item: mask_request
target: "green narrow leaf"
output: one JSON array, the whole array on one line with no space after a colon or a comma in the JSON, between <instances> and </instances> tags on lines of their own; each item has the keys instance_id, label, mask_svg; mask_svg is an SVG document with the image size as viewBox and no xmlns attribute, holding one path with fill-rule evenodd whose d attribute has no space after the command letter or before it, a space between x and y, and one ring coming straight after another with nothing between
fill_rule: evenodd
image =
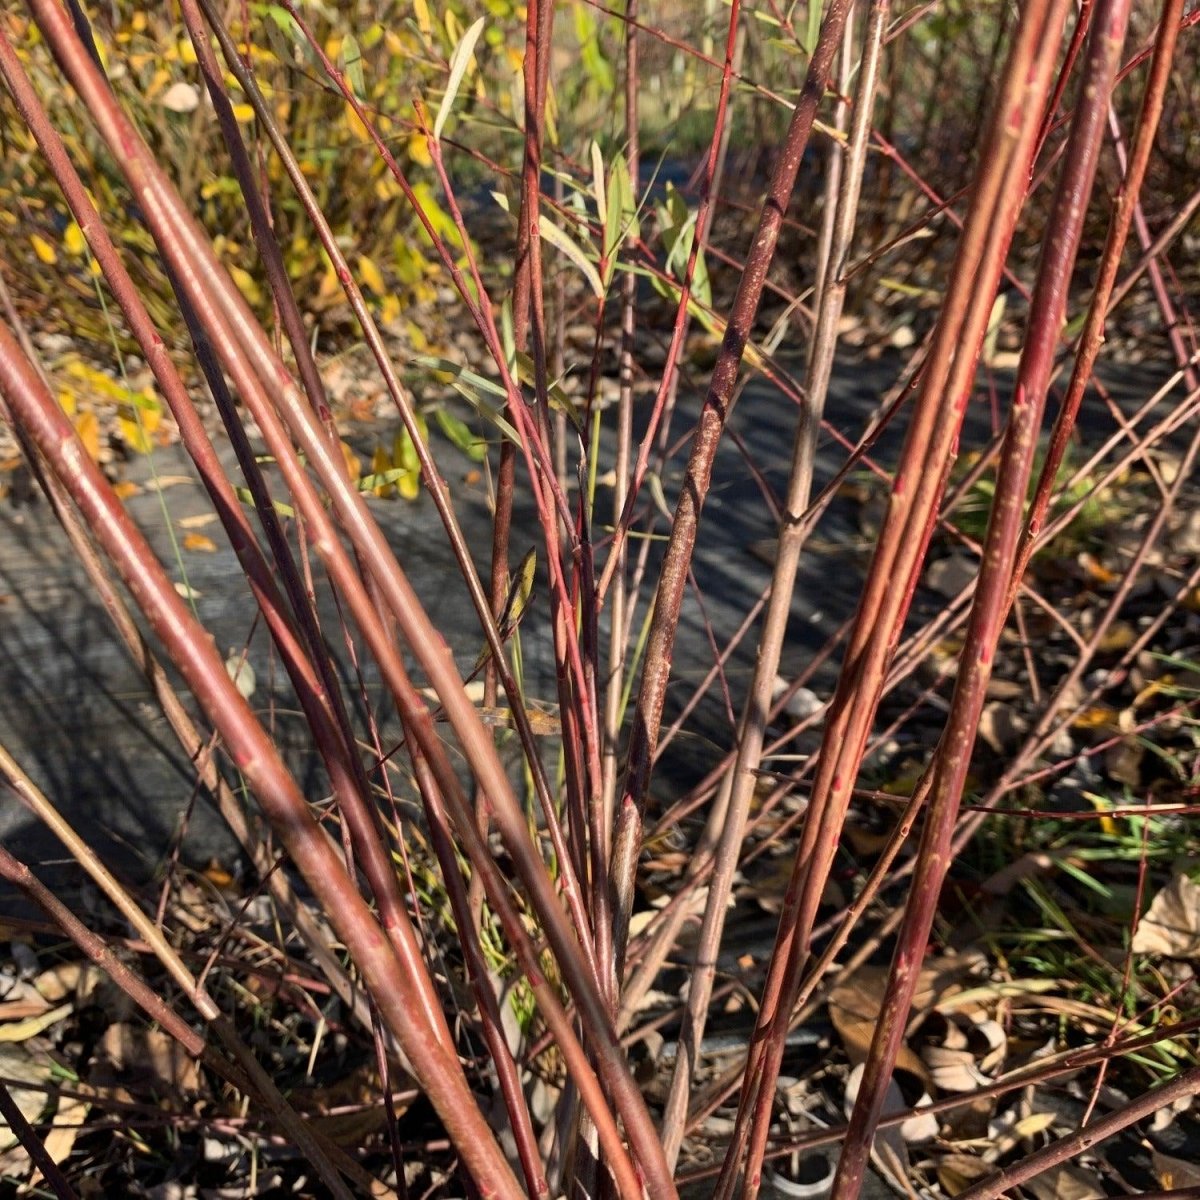
<instances>
[{"instance_id":1,"label":"green narrow leaf","mask_svg":"<svg viewBox=\"0 0 1200 1200\"><path fill-rule=\"evenodd\" d=\"M481 462L487 457L487 447L485 442L474 435L467 424L440 406L434 413L435 418L443 433L452 444L474 462Z\"/></svg>"},{"instance_id":2,"label":"green narrow leaf","mask_svg":"<svg viewBox=\"0 0 1200 1200\"><path fill-rule=\"evenodd\" d=\"M598 272L593 264L587 257L582 249L564 232L548 220L544 214L539 214L539 229L542 237L566 256L580 268L597 298L603 299L604 288Z\"/></svg>"},{"instance_id":3,"label":"green narrow leaf","mask_svg":"<svg viewBox=\"0 0 1200 1200\"><path fill-rule=\"evenodd\" d=\"M506 400L508 395L502 386L449 360L439 357L418 355L410 359L413 363L461 381L482 391L487 392Z\"/></svg>"},{"instance_id":4,"label":"green narrow leaf","mask_svg":"<svg viewBox=\"0 0 1200 1200\"><path fill-rule=\"evenodd\" d=\"M1005 312L1007 298L1005 292L1000 292L994 300L986 331L983 345L982 358L985 364L992 365L996 357L998 337Z\"/></svg>"},{"instance_id":5,"label":"green narrow leaf","mask_svg":"<svg viewBox=\"0 0 1200 1200\"><path fill-rule=\"evenodd\" d=\"M406 427L401 427L394 439L392 455L393 468L398 469L400 474L394 483L400 496L407 500L415 500L419 494L421 481L420 463L415 444ZM427 436L426 424L421 414L415 414L419 432L424 440Z\"/></svg>"},{"instance_id":6,"label":"green narrow leaf","mask_svg":"<svg viewBox=\"0 0 1200 1200\"><path fill-rule=\"evenodd\" d=\"M358 99L362 100L366 98L366 90L363 70L361 49L357 40L353 34L347 33L342 41L341 54L343 69L352 90Z\"/></svg>"},{"instance_id":7,"label":"green narrow leaf","mask_svg":"<svg viewBox=\"0 0 1200 1200\"><path fill-rule=\"evenodd\" d=\"M597 141L593 139L590 145L593 179L593 192L596 203L599 224L603 227L607 227L607 203L604 168L602 153Z\"/></svg>"},{"instance_id":8,"label":"green narrow leaf","mask_svg":"<svg viewBox=\"0 0 1200 1200\"><path fill-rule=\"evenodd\" d=\"M533 591L537 562L535 549L530 549L523 558L516 571L511 577L507 597L498 626L501 637L504 641L513 635L528 606Z\"/></svg>"},{"instance_id":9,"label":"green narrow leaf","mask_svg":"<svg viewBox=\"0 0 1200 1200\"><path fill-rule=\"evenodd\" d=\"M468 28L452 53L450 60L450 69L447 87L437 114L433 131L434 138L439 140L470 62L476 44L484 26L484 18L481 17Z\"/></svg>"},{"instance_id":10,"label":"green narrow leaf","mask_svg":"<svg viewBox=\"0 0 1200 1200\"><path fill-rule=\"evenodd\" d=\"M617 156L610 167L608 181L608 212L605 224L605 254L612 258L627 238L637 239L640 235L640 226L626 161L623 156Z\"/></svg>"},{"instance_id":11,"label":"green narrow leaf","mask_svg":"<svg viewBox=\"0 0 1200 1200\"><path fill-rule=\"evenodd\" d=\"M810 56L813 52L819 37L821 23L822 7L821 0L809 0L806 26L803 37L803 48Z\"/></svg>"},{"instance_id":12,"label":"green narrow leaf","mask_svg":"<svg viewBox=\"0 0 1200 1200\"><path fill-rule=\"evenodd\" d=\"M510 292L503 301L501 311L501 334L506 363L511 371L516 359L515 328L512 307L512 296Z\"/></svg>"}]
</instances>

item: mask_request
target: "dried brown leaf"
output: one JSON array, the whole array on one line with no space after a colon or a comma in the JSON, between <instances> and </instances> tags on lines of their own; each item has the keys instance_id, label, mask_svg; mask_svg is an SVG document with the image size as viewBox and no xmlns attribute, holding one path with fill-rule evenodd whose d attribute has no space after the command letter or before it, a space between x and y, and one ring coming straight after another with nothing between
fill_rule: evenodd
<instances>
[{"instance_id":1,"label":"dried brown leaf","mask_svg":"<svg viewBox=\"0 0 1200 1200\"><path fill-rule=\"evenodd\" d=\"M993 1173L994 1167L974 1155L955 1153L949 1153L937 1161L937 1177L944 1191L949 1195L954 1196Z\"/></svg>"},{"instance_id":2,"label":"dried brown leaf","mask_svg":"<svg viewBox=\"0 0 1200 1200\"><path fill-rule=\"evenodd\" d=\"M1132 951L1138 954L1154 954L1174 958L1187 958L1200 957L1200 885L1180 872L1154 898L1149 909L1139 922L1133 938Z\"/></svg>"},{"instance_id":3,"label":"dried brown leaf","mask_svg":"<svg viewBox=\"0 0 1200 1200\"><path fill-rule=\"evenodd\" d=\"M1073 1165L1060 1165L1026 1182L1023 1187L1038 1200L1099 1200L1107 1194L1099 1179L1094 1173Z\"/></svg>"}]
</instances>

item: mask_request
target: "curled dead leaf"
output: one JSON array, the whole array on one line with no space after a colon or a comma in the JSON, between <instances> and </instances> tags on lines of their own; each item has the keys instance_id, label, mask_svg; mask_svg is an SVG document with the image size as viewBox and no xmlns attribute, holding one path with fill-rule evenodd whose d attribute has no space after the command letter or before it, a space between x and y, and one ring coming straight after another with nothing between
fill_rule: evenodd
<instances>
[{"instance_id":1,"label":"curled dead leaf","mask_svg":"<svg viewBox=\"0 0 1200 1200\"><path fill-rule=\"evenodd\" d=\"M1137 954L1154 954L1174 958L1189 958L1200 957L1200 885L1183 873L1174 876L1170 883L1156 894L1149 909L1137 924L1132 943L1132 951Z\"/></svg>"},{"instance_id":2,"label":"curled dead leaf","mask_svg":"<svg viewBox=\"0 0 1200 1200\"><path fill-rule=\"evenodd\" d=\"M954 1196L993 1173L994 1169L990 1164L973 1155L958 1153L952 1153L942 1156L937 1162L937 1178L948 1195Z\"/></svg>"},{"instance_id":3,"label":"curled dead leaf","mask_svg":"<svg viewBox=\"0 0 1200 1200\"><path fill-rule=\"evenodd\" d=\"M1159 1184L1165 1189L1175 1189L1185 1187L1200 1187L1200 1167L1194 1163L1161 1153L1155 1149L1152 1154L1152 1167Z\"/></svg>"},{"instance_id":4,"label":"curled dead leaf","mask_svg":"<svg viewBox=\"0 0 1200 1200\"><path fill-rule=\"evenodd\" d=\"M1023 1186L1036 1200L1100 1200L1108 1194L1096 1174L1076 1166L1064 1164L1050 1169L1026 1182Z\"/></svg>"}]
</instances>

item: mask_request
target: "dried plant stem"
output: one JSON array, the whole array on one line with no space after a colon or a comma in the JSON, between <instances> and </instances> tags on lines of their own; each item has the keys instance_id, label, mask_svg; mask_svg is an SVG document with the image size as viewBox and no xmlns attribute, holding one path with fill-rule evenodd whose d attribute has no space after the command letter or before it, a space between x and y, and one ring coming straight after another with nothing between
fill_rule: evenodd
<instances>
[{"instance_id":1,"label":"dried plant stem","mask_svg":"<svg viewBox=\"0 0 1200 1200\"><path fill-rule=\"evenodd\" d=\"M651 767L657 743L680 610L696 539L700 512L707 493L717 448L730 410L738 370L762 294L766 276L818 106L825 89L850 7L850 0L831 0L774 172L752 246L730 314L726 332L697 427L656 592L654 611L616 821L611 876L615 910L614 953L623 961Z\"/></svg>"},{"instance_id":2,"label":"dried plant stem","mask_svg":"<svg viewBox=\"0 0 1200 1200\"><path fill-rule=\"evenodd\" d=\"M0 746L0 772L23 805L53 833L97 886L140 935L164 969L185 994L189 1001L206 1020L215 1020L220 1011L214 1000L199 983L160 930L103 864L90 846L61 815L51 801L45 796L3 746Z\"/></svg>"},{"instance_id":3,"label":"dried plant stem","mask_svg":"<svg viewBox=\"0 0 1200 1200\"><path fill-rule=\"evenodd\" d=\"M845 289L842 274L850 251L872 117L880 53L890 7L888 0L874 0L868 14L854 100L853 125L836 201L834 221L805 384L806 402L798 411L791 470L779 535L769 600L756 655L754 673L738 731L736 757L717 803L711 811L701 845L715 857L697 948L676 1065L664 1117L668 1155L677 1155L682 1139L690 1079L703 1036L732 883L742 849L749 806L755 790L804 537L801 518L809 506L817 435L829 386ZM852 22L847 22L847 40L851 37Z\"/></svg>"},{"instance_id":4,"label":"dried plant stem","mask_svg":"<svg viewBox=\"0 0 1200 1200\"><path fill-rule=\"evenodd\" d=\"M71 1186L20 1108L14 1100L6 1083L0 1081L0 1115L8 1131L16 1136L20 1144L28 1154L35 1168L40 1173L59 1200L78 1200L77 1194Z\"/></svg>"},{"instance_id":5,"label":"dried plant stem","mask_svg":"<svg viewBox=\"0 0 1200 1200\"><path fill-rule=\"evenodd\" d=\"M1200 1019L1191 1019L1109 1044L1107 1041L1069 1050L1011 1072L997 1081L967 1093L961 1093L935 1100L931 1104L889 1113L880 1119L880 1128L893 1128L920 1114L937 1115L971 1103L992 1099L1066 1075L1073 1075L1088 1067L1195 1032L1200 1026ZM846 1135L847 1126L842 1124L788 1138L786 1144L770 1149L765 1158L778 1158L796 1151L835 1145ZM681 1183L692 1183L717 1174L717 1167L682 1175Z\"/></svg>"}]
</instances>

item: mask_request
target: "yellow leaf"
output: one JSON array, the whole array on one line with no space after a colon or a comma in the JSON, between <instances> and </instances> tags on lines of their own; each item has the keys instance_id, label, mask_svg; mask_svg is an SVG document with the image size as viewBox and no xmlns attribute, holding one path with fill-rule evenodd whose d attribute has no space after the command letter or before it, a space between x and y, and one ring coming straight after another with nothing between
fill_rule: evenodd
<instances>
[{"instance_id":1,"label":"yellow leaf","mask_svg":"<svg viewBox=\"0 0 1200 1200\"><path fill-rule=\"evenodd\" d=\"M239 290L248 302L253 305L258 304L261 298L261 292L253 278L245 269L235 265L229 265L228 270Z\"/></svg>"},{"instance_id":2,"label":"yellow leaf","mask_svg":"<svg viewBox=\"0 0 1200 1200\"><path fill-rule=\"evenodd\" d=\"M1073 728L1086 730L1093 729L1114 731L1119 728L1116 711L1112 707L1100 705L1084 709L1071 723Z\"/></svg>"},{"instance_id":3,"label":"yellow leaf","mask_svg":"<svg viewBox=\"0 0 1200 1200\"><path fill-rule=\"evenodd\" d=\"M413 0L413 11L421 34L427 39L432 31L432 23L428 6L425 0Z\"/></svg>"},{"instance_id":4,"label":"yellow leaf","mask_svg":"<svg viewBox=\"0 0 1200 1200\"><path fill-rule=\"evenodd\" d=\"M328 307L341 292L340 280L331 264L326 270L321 280L316 298L318 308Z\"/></svg>"},{"instance_id":5,"label":"yellow leaf","mask_svg":"<svg viewBox=\"0 0 1200 1200\"><path fill-rule=\"evenodd\" d=\"M394 294L385 295L380 308L380 318L383 324L387 325L398 321L401 313L401 306L399 298Z\"/></svg>"},{"instance_id":6,"label":"yellow leaf","mask_svg":"<svg viewBox=\"0 0 1200 1200\"><path fill-rule=\"evenodd\" d=\"M424 134L417 132L410 136L407 146L409 157L413 163L424 168L432 166L432 160L428 147L428 139Z\"/></svg>"},{"instance_id":7,"label":"yellow leaf","mask_svg":"<svg viewBox=\"0 0 1200 1200\"><path fill-rule=\"evenodd\" d=\"M393 468L405 471L397 481L396 487L401 497L407 500L415 500L420 493L420 464L415 445L407 429L402 427L394 438L392 457ZM417 420L420 434L425 437L424 419L418 415Z\"/></svg>"},{"instance_id":8,"label":"yellow leaf","mask_svg":"<svg viewBox=\"0 0 1200 1200\"><path fill-rule=\"evenodd\" d=\"M123 416L118 416L117 425L122 440L129 449L140 454L149 454L153 446L146 426L129 417Z\"/></svg>"},{"instance_id":9,"label":"yellow leaf","mask_svg":"<svg viewBox=\"0 0 1200 1200\"><path fill-rule=\"evenodd\" d=\"M215 886L219 888L227 888L233 886L235 880L233 876L218 863L214 860L201 873Z\"/></svg>"},{"instance_id":10,"label":"yellow leaf","mask_svg":"<svg viewBox=\"0 0 1200 1200\"><path fill-rule=\"evenodd\" d=\"M89 410L80 413L75 417L73 422L76 433L89 457L95 462L99 462L100 454L100 433L99 422L94 412Z\"/></svg>"},{"instance_id":11,"label":"yellow leaf","mask_svg":"<svg viewBox=\"0 0 1200 1200\"><path fill-rule=\"evenodd\" d=\"M371 137L366 127L352 106L347 103L346 108L346 120L351 132L357 140L363 143L371 143Z\"/></svg>"},{"instance_id":12,"label":"yellow leaf","mask_svg":"<svg viewBox=\"0 0 1200 1200\"><path fill-rule=\"evenodd\" d=\"M372 474L381 475L392 469L392 462L383 446L377 446L374 452L372 462ZM392 494L395 487L390 483L383 483L374 488L375 495L384 498Z\"/></svg>"},{"instance_id":13,"label":"yellow leaf","mask_svg":"<svg viewBox=\"0 0 1200 1200\"><path fill-rule=\"evenodd\" d=\"M86 240L77 222L71 221L64 232L64 245L68 253L77 256L84 254L86 246Z\"/></svg>"},{"instance_id":14,"label":"yellow leaf","mask_svg":"<svg viewBox=\"0 0 1200 1200\"><path fill-rule=\"evenodd\" d=\"M353 483L357 483L361 476L362 465L360 460L348 443L342 441L341 446L349 478Z\"/></svg>"},{"instance_id":15,"label":"yellow leaf","mask_svg":"<svg viewBox=\"0 0 1200 1200\"><path fill-rule=\"evenodd\" d=\"M232 111L236 121L241 124L247 124L252 122L255 118L255 109L249 104L244 103L232 106Z\"/></svg>"},{"instance_id":16,"label":"yellow leaf","mask_svg":"<svg viewBox=\"0 0 1200 1200\"><path fill-rule=\"evenodd\" d=\"M1087 798L1098 813L1104 814L1099 817L1098 823L1101 830L1106 835L1115 836L1118 831L1116 822L1112 816L1106 814L1109 804L1106 798L1085 792Z\"/></svg>"},{"instance_id":17,"label":"yellow leaf","mask_svg":"<svg viewBox=\"0 0 1200 1200\"><path fill-rule=\"evenodd\" d=\"M77 403L75 395L72 389L65 387L58 392L58 401L65 414L70 417L75 415L77 408Z\"/></svg>"},{"instance_id":18,"label":"yellow leaf","mask_svg":"<svg viewBox=\"0 0 1200 1200\"><path fill-rule=\"evenodd\" d=\"M1117 621L1108 628L1100 640L1097 649L1100 653L1112 653L1125 650L1133 643L1137 635L1135 629L1129 622Z\"/></svg>"},{"instance_id":19,"label":"yellow leaf","mask_svg":"<svg viewBox=\"0 0 1200 1200\"><path fill-rule=\"evenodd\" d=\"M365 284L379 296L385 295L387 290L383 277L379 269L372 259L361 254L358 258L358 268L360 277Z\"/></svg>"},{"instance_id":20,"label":"yellow leaf","mask_svg":"<svg viewBox=\"0 0 1200 1200\"><path fill-rule=\"evenodd\" d=\"M123 480L113 485L113 491L117 498L124 501L131 497L141 493L143 489L137 484L129 480Z\"/></svg>"},{"instance_id":21,"label":"yellow leaf","mask_svg":"<svg viewBox=\"0 0 1200 1200\"><path fill-rule=\"evenodd\" d=\"M31 240L35 253L42 264L51 265L57 262L57 255L53 246L38 234L32 234Z\"/></svg>"},{"instance_id":22,"label":"yellow leaf","mask_svg":"<svg viewBox=\"0 0 1200 1200\"><path fill-rule=\"evenodd\" d=\"M190 551L211 553L217 550L217 544L206 535L197 533L188 533L182 541L183 548Z\"/></svg>"}]
</instances>

